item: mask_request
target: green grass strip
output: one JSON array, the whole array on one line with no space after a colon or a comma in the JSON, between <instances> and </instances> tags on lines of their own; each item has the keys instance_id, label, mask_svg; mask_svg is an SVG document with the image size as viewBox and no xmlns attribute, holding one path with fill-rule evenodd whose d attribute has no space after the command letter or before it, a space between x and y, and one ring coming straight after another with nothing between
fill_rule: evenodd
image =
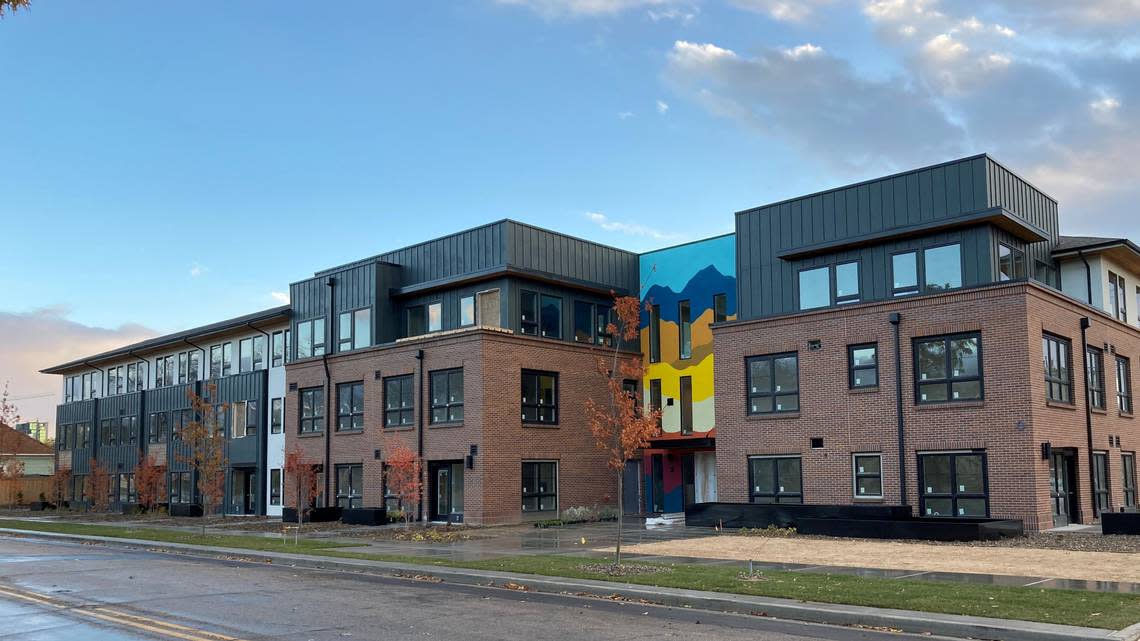
<instances>
[{"instance_id":1,"label":"green grass strip","mask_svg":"<svg viewBox=\"0 0 1140 641\"><path fill-rule=\"evenodd\" d=\"M139 539L274 552L306 552L317 556L383 561L629 583L648 586L678 588L829 603L999 618L1120 630L1140 620L1140 595L1084 591L890 579L844 575L765 571L761 581L741 581L739 567L686 564L651 564L671 568L666 572L611 578L581 569L580 565L600 563L596 558L550 555L524 555L477 561L437 560L417 556L376 554L339 549L350 545L302 539L298 545L278 539L235 535L201 535L194 532L63 523L0 520L0 527L37 531Z\"/></svg>"}]
</instances>

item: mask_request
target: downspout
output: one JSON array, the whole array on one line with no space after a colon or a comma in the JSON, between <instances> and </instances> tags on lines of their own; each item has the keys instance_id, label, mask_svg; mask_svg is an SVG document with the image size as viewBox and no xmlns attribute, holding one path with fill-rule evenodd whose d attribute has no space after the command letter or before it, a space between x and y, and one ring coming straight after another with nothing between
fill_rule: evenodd
<instances>
[{"instance_id":1,"label":"downspout","mask_svg":"<svg viewBox=\"0 0 1140 641\"><path fill-rule=\"evenodd\" d=\"M889 317L889 321L893 327L895 354L896 402L897 436L900 502L902 506L909 508L907 487L906 464L905 426L903 408L903 386L901 348L901 315L897 312L892 312Z\"/></svg>"},{"instance_id":2,"label":"downspout","mask_svg":"<svg viewBox=\"0 0 1140 641\"><path fill-rule=\"evenodd\" d=\"M325 348L322 355L322 361L325 379L325 412L324 463L323 467L324 485L324 503L326 507L331 507L330 481L331 451L331 435L333 427L332 414L335 408L332 401L331 378L328 362L328 354L332 344L330 337L332 326L332 318L326 314L325 333ZM326 281L329 293L328 305L327 309L331 312L334 308L336 279L330 276Z\"/></svg>"},{"instance_id":3,"label":"downspout","mask_svg":"<svg viewBox=\"0 0 1140 641\"><path fill-rule=\"evenodd\" d=\"M415 355L416 360L419 361L418 367L417 400L418 411L416 412L417 420L417 454L422 464L424 449L424 396L423 392L424 376L424 350L418 349ZM424 521L424 485L421 481L419 485L417 505L417 520ZM420 474L426 472L422 468Z\"/></svg>"},{"instance_id":4,"label":"downspout","mask_svg":"<svg viewBox=\"0 0 1140 641\"><path fill-rule=\"evenodd\" d=\"M1091 325L1091 318L1086 316L1081 318L1080 323L1084 361L1086 401L1085 406L1086 430L1090 487L1089 489L1093 519L1096 514L1096 495L1095 491L1096 479L1093 445L1093 432L1091 402L1091 387L1088 372L1088 347L1087 332Z\"/></svg>"},{"instance_id":5,"label":"downspout","mask_svg":"<svg viewBox=\"0 0 1140 641\"><path fill-rule=\"evenodd\" d=\"M1093 306L1092 291L1092 274L1091 267L1085 256L1083 250L1078 250L1078 255L1084 265L1086 273L1087 299L1088 305Z\"/></svg>"},{"instance_id":6,"label":"downspout","mask_svg":"<svg viewBox=\"0 0 1140 641\"><path fill-rule=\"evenodd\" d=\"M257 478L257 503L256 512L260 515L267 515L267 501L264 492L267 488L268 472L268 441L270 422L269 417L272 410L269 399L268 382L272 359L272 339L269 334L251 323L246 323L246 326L264 335L267 340L266 344L267 352L263 357L268 358L262 379L261 390L261 418L266 418L258 432L258 452L259 456Z\"/></svg>"}]
</instances>

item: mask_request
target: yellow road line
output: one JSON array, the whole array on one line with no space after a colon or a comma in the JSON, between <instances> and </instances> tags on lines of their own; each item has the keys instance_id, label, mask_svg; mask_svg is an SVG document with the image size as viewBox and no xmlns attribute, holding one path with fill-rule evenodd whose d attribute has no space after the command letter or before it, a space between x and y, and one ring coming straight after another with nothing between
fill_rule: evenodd
<instances>
[{"instance_id":1,"label":"yellow road line","mask_svg":"<svg viewBox=\"0 0 1140 641\"><path fill-rule=\"evenodd\" d=\"M69 603L49 596L8 587L0 587L0 594L36 604L62 610L66 609L71 613L96 619L110 623L185 641L243 641L240 639L217 633L192 628L169 622L163 621L102 606L90 607Z\"/></svg>"}]
</instances>

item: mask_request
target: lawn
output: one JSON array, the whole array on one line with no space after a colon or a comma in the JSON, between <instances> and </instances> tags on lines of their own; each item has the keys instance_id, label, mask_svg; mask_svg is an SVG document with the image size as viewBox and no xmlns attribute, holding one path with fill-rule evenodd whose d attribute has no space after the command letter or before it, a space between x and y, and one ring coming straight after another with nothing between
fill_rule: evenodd
<instances>
[{"instance_id":1,"label":"lawn","mask_svg":"<svg viewBox=\"0 0 1140 641\"><path fill-rule=\"evenodd\" d=\"M597 559L552 555L526 555L479 561L432 560L409 555L382 555L346 550L344 544L302 539L298 545L280 539L233 535L200 535L196 533L148 528L128 528L78 524L0 520L0 526L14 529L204 545L261 551L300 552L318 556L385 561L630 583L649 586L681 588L818 602L993 617L1120 630L1140 620L1140 595L1016 587L1006 587L773 571L764 571L762 580L741 581L738 568L687 564L666 565L669 571L613 578L580 568L584 564L597 564Z\"/></svg>"}]
</instances>

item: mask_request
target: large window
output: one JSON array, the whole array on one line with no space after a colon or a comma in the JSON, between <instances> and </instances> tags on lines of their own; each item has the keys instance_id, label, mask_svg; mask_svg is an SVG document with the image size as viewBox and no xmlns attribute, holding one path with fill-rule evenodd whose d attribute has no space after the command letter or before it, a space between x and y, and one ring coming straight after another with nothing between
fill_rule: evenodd
<instances>
[{"instance_id":1,"label":"large window","mask_svg":"<svg viewBox=\"0 0 1140 641\"><path fill-rule=\"evenodd\" d=\"M522 512L554 511L558 509L557 492L557 462L550 461L522 462Z\"/></svg>"},{"instance_id":2,"label":"large window","mask_svg":"<svg viewBox=\"0 0 1140 641\"><path fill-rule=\"evenodd\" d=\"M723 293L713 295L713 305L714 317L713 319L715 323L724 322L727 320L727 295Z\"/></svg>"},{"instance_id":3,"label":"large window","mask_svg":"<svg viewBox=\"0 0 1140 641\"><path fill-rule=\"evenodd\" d=\"M850 389L873 388L878 386L878 370L877 343L853 345L848 347L849 382Z\"/></svg>"},{"instance_id":4,"label":"large window","mask_svg":"<svg viewBox=\"0 0 1140 641\"><path fill-rule=\"evenodd\" d=\"M983 384L980 334L966 334L915 339L914 344L916 379L915 383L916 403L925 404L960 401L978 400L983 398Z\"/></svg>"},{"instance_id":5,"label":"large window","mask_svg":"<svg viewBox=\"0 0 1140 641\"><path fill-rule=\"evenodd\" d=\"M562 338L562 298L560 297L542 294L541 299L540 326L541 336L549 338Z\"/></svg>"},{"instance_id":6,"label":"large window","mask_svg":"<svg viewBox=\"0 0 1140 641\"><path fill-rule=\"evenodd\" d=\"M853 454L853 460L854 497L858 499L883 499L882 470L882 455L877 453Z\"/></svg>"},{"instance_id":7,"label":"large window","mask_svg":"<svg viewBox=\"0 0 1140 641\"><path fill-rule=\"evenodd\" d=\"M962 278L961 247L958 243L924 250L924 260L925 286L928 291L948 290L962 287Z\"/></svg>"},{"instance_id":8,"label":"large window","mask_svg":"<svg viewBox=\"0 0 1140 641\"><path fill-rule=\"evenodd\" d=\"M286 357L285 340L285 331L277 331L272 333L271 348L272 348L271 363L271 367L279 367L284 365Z\"/></svg>"},{"instance_id":9,"label":"large window","mask_svg":"<svg viewBox=\"0 0 1140 641\"><path fill-rule=\"evenodd\" d=\"M1089 347L1086 350L1086 384L1088 395L1088 402L1091 407L1102 410L1106 409L1105 379L1104 374L1103 353L1099 348Z\"/></svg>"},{"instance_id":10,"label":"large window","mask_svg":"<svg viewBox=\"0 0 1140 641\"><path fill-rule=\"evenodd\" d=\"M282 470L278 468L270 469L270 484L269 505L274 506L280 506L282 499Z\"/></svg>"},{"instance_id":11,"label":"large window","mask_svg":"<svg viewBox=\"0 0 1140 641\"><path fill-rule=\"evenodd\" d=\"M1006 245L999 243L998 253L999 257L998 263L999 267L999 281L1007 281L1020 280L1026 278L1026 265L1024 252Z\"/></svg>"},{"instance_id":12,"label":"large window","mask_svg":"<svg viewBox=\"0 0 1140 641\"><path fill-rule=\"evenodd\" d=\"M1072 404L1071 353L1071 343L1066 339L1048 334L1043 334L1043 358L1048 401Z\"/></svg>"},{"instance_id":13,"label":"large window","mask_svg":"<svg viewBox=\"0 0 1140 641\"><path fill-rule=\"evenodd\" d=\"M147 363L132 363L127 366L127 391L140 391L146 389L148 378Z\"/></svg>"},{"instance_id":14,"label":"large window","mask_svg":"<svg viewBox=\"0 0 1140 641\"><path fill-rule=\"evenodd\" d=\"M262 336L254 337L243 339L239 342L239 372L246 372L260 370L265 368L266 337Z\"/></svg>"},{"instance_id":15,"label":"large window","mask_svg":"<svg viewBox=\"0 0 1140 641\"><path fill-rule=\"evenodd\" d=\"M464 411L463 407L464 399L464 380L462 368L430 372L430 389L431 407L430 422L434 424L438 423L459 422L464 419Z\"/></svg>"},{"instance_id":16,"label":"large window","mask_svg":"<svg viewBox=\"0 0 1140 641\"><path fill-rule=\"evenodd\" d=\"M179 504L187 504L194 503L195 499L194 497L193 476L192 472L175 472L170 474L170 485L169 502Z\"/></svg>"},{"instance_id":17,"label":"large window","mask_svg":"<svg viewBox=\"0 0 1140 641\"><path fill-rule=\"evenodd\" d=\"M385 427L411 426L414 418L414 387L413 376L409 374L399 376L389 377L384 380Z\"/></svg>"},{"instance_id":18,"label":"large window","mask_svg":"<svg viewBox=\"0 0 1140 641\"><path fill-rule=\"evenodd\" d=\"M300 405L299 418L299 430L301 434L322 432L324 428L324 392L323 387L303 388L299 392Z\"/></svg>"},{"instance_id":19,"label":"large window","mask_svg":"<svg viewBox=\"0 0 1140 641\"><path fill-rule=\"evenodd\" d=\"M798 354L788 353L747 358L747 366L749 414L765 414L795 412L799 410L798 366Z\"/></svg>"},{"instance_id":20,"label":"large window","mask_svg":"<svg viewBox=\"0 0 1140 641\"><path fill-rule=\"evenodd\" d=\"M185 351L178 354L178 383L183 384L193 382L199 380L201 371L201 361L202 353L198 350Z\"/></svg>"},{"instance_id":21,"label":"large window","mask_svg":"<svg viewBox=\"0 0 1140 641\"><path fill-rule=\"evenodd\" d=\"M919 470L921 497L921 512L924 516L941 517L988 517L988 488L986 476L986 455L980 452L923 453L919 457Z\"/></svg>"},{"instance_id":22,"label":"large window","mask_svg":"<svg viewBox=\"0 0 1140 641\"><path fill-rule=\"evenodd\" d=\"M525 290L520 290L519 305L520 303L520 331L522 334L538 336L539 331L538 294L534 292Z\"/></svg>"},{"instance_id":23,"label":"large window","mask_svg":"<svg viewBox=\"0 0 1140 641\"><path fill-rule=\"evenodd\" d=\"M270 432L273 434L279 434L283 432L283 398L273 398L271 401L271 415Z\"/></svg>"},{"instance_id":24,"label":"large window","mask_svg":"<svg viewBox=\"0 0 1140 641\"><path fill-rule=\"evenodd\" d=\"M692 376L682 376L679 380L680 392L680 428L682 434L692 434L693 430L693 403Z\"/></svg>"},{"instance_id":25,"label":"large window","mask_svg":"<svg viewBox=\"0 0 1140 641\"><path fill-rule=\"evenodd\" d=\"M172 412L171 430L171 441L182 441L182 435L184 431L194 420L195 415L193 409L185 409L181 410L176 410Z\"/></svg>"},{"instance_id":26,"label":"large window","mask_svg":"<svg viewBox=\"0 0 1140 641\"><path fill-rule=\"evenodd\" d=\"M325 318L316 318L311 320L298 322L296 327L297 337L297 359L325 355L326 345Z\"/></svg>"},{"instance_id":27,"label":"large window","mask_svg":"<svg viewBox=\"0 0 1140 641\"><path fill-rule=\"evenodd\" d=\"M892 273L893 283L892 292L894 296L901 296L915 294L919 291L917 252L913 251L900 253L892 256Z\"/></svg>"},{"instance_id":28,"label":"large window","mask_svg":"<svg viewBox=\"0 0 1140 641\"><path fill-rule=\"evenodd\" d=\"M649 311L649 331L650 353L650 362L656 363L661 361L661 327L660 306L655 304L650 306Z\"/></svg>"},{"instance_id":29,"label":"large window","mask_svg":"<svg viewBox=\"0 0 1140 641\"><path fill-rule=\"evenodd\" d=\"M1093 492L1095 500L1094 509L1096 515L1111 511L1110 489L1108 481L1109 476L1107 452L1094 452L1093 457Z\"/></svg>"},{"instance_id":30,"label":"large window","mask_svg":"<svg viewBox=\"0 0 1140 641\"><path fill-rule=\"evenodd\" d=\"M750 502L755 503L803 503L802 468L801 457L749 457Z\"/></svg>"},{"instance_id":31,"label":"large window","mask_svg":"<svg viewBox=\"0 0 1140 641\"><path fill-rule=\"evenodd\" d=\"M336 465L336 496L337 506L344 509L352 509L361 508L363 499L362 491L363 485L363 467L361 463L351 465Z\"/></svg>"},{"instance_id":32,"label":"large window","mask_svg":"<svg viewBox=\"0 0 1140 641\"><path fill-rule=\"evenodd\" d=\"M1128 358L1120 356L1116 356L1116 392L1119 411L1124 414L1133 414L1133 409L1130 369L1130 362Z\"/></svg>"},{"instance_id":33,"label":"large window","mask_svg":"<svg viewBox=\"0 0 1140 641\"><path fill-rule=\"evenodd\" d=\"M368 307L354 311L342 312L338 317L338 353L371 346L371 311Z\"/></svg>"},{"instance_id":34,"label":"large window","mask_svg":"<svg viewBox=\"0 0 1140 641\"><path fill-rule=\"evenodd\" d=\"M135 483L135 477L133 473L119 473L117 483L117 499L119 503L137 503L137 495Z\"/></svg>"},{"instance_id":35,"label":"large window","mask_svg":"<svg viewBox=\"0 0 1140 641\"><path fill-rule=\"evenodd\" d=\"M236 439L248 436L255 436L257 432L258 422L258 403L255 399L246 401L236 401L231 404L231 424L232 438Z\"/></svg>"},{"instance_id":36,"label":"large window","mask_svg":"<svg viewBox=\"0 0 1140 641\"><path fill-rule=\"evenodd\" d=\"M155 386L162 387L176 384L175 375L176 356L172 355L155 358L156 375Z\"/></svg>"},{"instance_id":37,"label":"large window","mask_svg":"<svg viewBox=\"0 0 1140 641\"><path fill-rule=\"evenodd\" d=\"M1135 454L1130 452L1121 454L1122 480L1124 507L1133 508L1137 507L1137 496Z\"/></svg>"},{"instance_id":38,"label":"large window","mask_svg":"<svg viewBox=\"0 0 1140 641\"><path fill-rule=\"evenodd\" d=\"M835 303L840 304L858 302L860 298L860 285L859 262L853 261L836 265L835 272Z\"/></svg>"},{"instance_id":39,"label":"large window","mask_svg":"<svg viewBox=\"0 0 1140 641\"><path fill-rule=\"evenodd\" d=\"M417 336L426 333L426 311L423 305L412 306L406 309L406 322L407 330L406 335L409 337Z\"/></svg>"},{"instance_id":40,"label":"large window","mask_svg":"<svg viewBox=\"0 0 1140 641\"><path fill-rule=\"evenodd\" d=\"M210 347L210 378L220 378L223 374L223 350L222 345L215 345ZM156 373L157 378L161 375ZM158 384L156 378L156 385Z\"/></svg>"},{"instance_id":41,"label":"large window","mask_svg":"<svg viewBox=\"0 0 1140 641\"><path fill-rule=\"evenodd\" d=\"M575 301L573 317L574 327L573 337L575 342L584 343L593 343L594 337L594 308L593 304L583 301Z\"/></svg>"},{"instance_id":42,"label":"large window","mask_svg":"<svg viewBox=\"0 0 1140 641\"><path fill-rule=\"evenodd\" d=\"M1113 272L1109 271L1108 275L1109 283L1108 301L1111 313L1114 318L1123 322L1127 323L1128 319L1127 304L1127 289L1125 279Z\"/></svg>"},{"instance_id":43,"label":"large window","mask_svg":"<svg viewBox=\"0 0 1140 641\"><path fill-rule=\"evenodd\" d=\"M679 359L690 359L692 355L692 330L691 305L689 300L685 300L678 303L679 337Z\"/></svg>"},{"instance_id":44,"label":"large window","mask_svg":"<svg viewBox=\"0 0 1140 641\"><path fill-rule=\"evenodd\" d=\"M427 332L437 332L442 330L442 302L435 302L427 305Z\"/></svg>"},{"instance_id":45,"label":"large window","mask_svg":"<svg viewBox=\"0 0 1140 641\"><path fill-rule=\"evenodd\" d=\"M826 307L831 304L830 295L830 268L825 266L817 268L803 270L799 272L799 291L800 301L799 310L805 310Z\"/></svg>"},{"instance_id":46,"label":"large window","mask_svg":"<svg viewBox=\"0 0 1140 641\"><path fill-rule=\"evenodd\" d=\"M523 370L521 375L522 385L521 399L522 419L523 423L558 424L558 375L554 373Z\"/></svg>"},{"instance_id":47,"label":"large window","mask_svg":"<svg viewBox=\"0 0 1140 641\"><path fill-rule=\"evenodd\" d=\"M168 414L165 412L155 412L149 414L147 429L147 442L153 444L162 443L166 441L166 436L168 429Z\"/></svg>"},{"instance_id":48,"label":"large window","mask_svg":"<svg viewBox=\"0 0 1140 641\"><path fill-rule=\"evenodd\" d=\"M364 426L364 389L363 382L343 383L337 386L337 422L336 427L337 431L349 431L362 430Z\"/></svg>"},{"instance_id":49,"label":"large window","mask_svg":"<svg viewBox=\"0 0 1140 641\"><path fill-rule=\"evenodd\" d=\"M475 325L476 321L476 317L475 296L465 296L460 299L460 326L465 327Z\"/></svg>"}]
</instances>

